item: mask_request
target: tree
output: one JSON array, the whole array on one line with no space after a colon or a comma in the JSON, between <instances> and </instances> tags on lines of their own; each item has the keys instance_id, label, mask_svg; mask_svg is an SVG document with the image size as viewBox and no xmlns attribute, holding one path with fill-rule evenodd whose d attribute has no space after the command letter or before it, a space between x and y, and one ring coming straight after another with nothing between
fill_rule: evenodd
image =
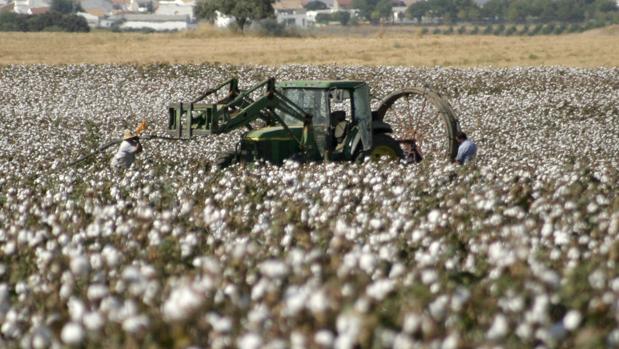
<instances>
[{"instance_id":1,"label":"tree","mask_svg":"<svg viewBox=\"0 0 619 349\"><path fill-rule=\"evenodd\" d=\"M79 4L79 2L75 2L72 0L52 0L50 6L50 11L64 14L68 14L77 12L81 10L81 8Z\"/></svg>"},{"instance_id":2,"label":"tree","mask_svg":"<svg viewBox=\"0 0 619 349\"><path fill-rule=\"evenodd\" d=\"M380 0L377 4L375 8L376 13L378 14L378 18L381 19L389 20L393 18L393 9L392 0Z\"/></svg>"},{"instance_id":3,"label":"tree","mask_svg":"<svg viewBox=\"0 0 619 349\"><path fill-rule=\"evenodd\" d=\"M372 21L372 13L373 13L378 2L378 0L353 0L352 3L353 8L359 9L359 13L360 17L364 18L369 21Z\"/></svg>"},{"instance_id":4,"label":"tree","mask_svg":"<svg viewBox=\"0 0 619 349\"><path fill-rule=\"evenodd\" d=\"M421 22L423 16L425 16L430 10L430 3L427 1L419 1L410 5L407 10L407 17L412 18L410 19L416 18L418 22Z\"/></svg>"},{"instance_id":5,"label":"tree","mask_svg":"<svg viewBox=\"0 0 619 349\"><path fill-rule=\"evenodd\" d=\"M327 9L327 5L323 2L318 0L314 0L309 2L303 7L307 10L310 11L319 10L323 10Z\"/></svg>"},{"instance_id":6,"label":"tree","mask_svg":"<svg viewBox=\"0 0 619 349\"><path fill-rule=\"evenodd\" d=\"M349 24L351 17L350 13L345 11L340 11L333 14L332 18L338 20L342 26L345 26Z\"/></svg>"},{"instance_id":7,"label":"tree","mask_svg":"<svg viewBox=\"0 0 619 349\"><path fill-rule=\"evenodd\" d=\"M273 17L274 11L272 5L275 0L238 0L234 1L228 0L200 0L196 6L195 13L197 17L213 21L216 16L216 11L235 18L236 23L241 31L253 21Z\"/></svg>"}]
</instances>

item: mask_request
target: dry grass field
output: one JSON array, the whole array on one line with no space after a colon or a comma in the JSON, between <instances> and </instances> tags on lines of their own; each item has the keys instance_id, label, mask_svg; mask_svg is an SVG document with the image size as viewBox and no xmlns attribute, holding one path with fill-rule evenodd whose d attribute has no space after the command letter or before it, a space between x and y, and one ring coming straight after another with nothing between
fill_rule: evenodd
<instances>
[{"instance_id":1,"label":"dry grass field","mask_svg":"<svg viewBox=\"0 0 619 349\"><path fill-rule=\"evenodd\" d=\"M0 64L35 64L124 63L196 63L215 62L235 64L334 64L429 66L492 66L496 67L553 65L582 67L619 66L619 37L616 27L590 32L557 36L507 37L460 35L443 36L439 35L421 35L415 30L384 29L364 30L336 35L315 35L298 38L271 38L248 35L242 36L203 27L191 32L164 34L120 33L103 32L82 34L52 33L0 33Z\"/></svg>"}]
</instances>

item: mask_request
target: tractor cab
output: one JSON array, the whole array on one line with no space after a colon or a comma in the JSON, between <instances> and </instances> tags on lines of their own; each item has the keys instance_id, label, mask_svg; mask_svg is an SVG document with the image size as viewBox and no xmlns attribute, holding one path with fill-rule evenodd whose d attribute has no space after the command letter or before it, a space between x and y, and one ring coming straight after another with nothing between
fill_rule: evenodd
<instances>
[{"instance_id":1,"label":"tractor cab","mask_svg":"<svg viewBox=\"0 0 619 349\"><path fill-rule=\"evenodd\" d=\"M351 160L357 151L370 149L372 145L371 119L372 115L369 104L369 89L367 83L360 81L312 81L289 81L276 84L276 89L305 112L312 116L312 129L316 147L320 157L329 160ZM291 125L299 125L300 121L291 116L284 113L284 120Z\"/></svg>"}]
</instances>

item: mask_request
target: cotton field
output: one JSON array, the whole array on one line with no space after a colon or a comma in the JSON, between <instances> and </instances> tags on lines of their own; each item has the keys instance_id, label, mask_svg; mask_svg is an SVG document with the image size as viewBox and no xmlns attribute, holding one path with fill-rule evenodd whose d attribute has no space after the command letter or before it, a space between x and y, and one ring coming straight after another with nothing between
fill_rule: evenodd
<instances>
[{"instance_id":1,"label":"cotton field","mask_svg":"<svg viewBox=\"0 0 619 349\"><path fill-rule=\"evenodd\" d=\"M105 347L226 348L584 348L619 347L619 78L619 69L518 68L504 69L420 69L399 67L170 65L156 66L0 66L0 347L15 348ZM168 103L191 100L209 87L236 75L244 88L272 75L279 79L361 79L369 82L375 102L395 89L427 84L449 98L463 128L480 148L476 163L461 167L440 160L413 165L391 162L236 165L220 171L211 166L217 155L236 146L239 133L182 141L144 140L144 151L130 170L119 174L108 168L112 150L70 168L64 165L136 126L143 117L149 122L148 134L164 134Z\"/></svg>"}]
</instances>

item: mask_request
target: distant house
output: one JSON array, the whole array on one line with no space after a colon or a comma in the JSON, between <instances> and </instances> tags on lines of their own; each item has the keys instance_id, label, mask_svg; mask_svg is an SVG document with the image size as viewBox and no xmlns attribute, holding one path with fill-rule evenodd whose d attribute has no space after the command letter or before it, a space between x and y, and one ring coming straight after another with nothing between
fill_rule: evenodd
<instances>
[{"instance_id":1,"label":"distant house","mask_svg":"<svg viewBox=\"0 0 619 349\"><path fill-rule=\"evenodd\" d=\"M126 12L130 11L131 0L111 0L113 7L114 10L118 12Z\"/></svg>"},{"instance_id":2,"label":"distant house","mask_svg":"<svg viewBox=\"0 0 619 349\"><path fill-rule=\"evenodd\" d=\"M20 14L28 14L28 15L44 13L48 11L50 5L47 1L43 0L14 0L14 12Z\"/></svg>"},{"instance_id":3,"label":"distant house","mask_svg":"<svg viewBox=\"0 0 619 349\"><path fill-rule=\"evenodd\" d=\"M7 13L14 12L14 3L10 2L12 3L4 3L0 4L0 13Z\"/></svg>"},{"instance_id":4,"label":"distant house","mask_svg":"<svg viewBox=\"0 0 619 349\"><path fill-rule=\"evenodd\" d=\"M129 4L129 9L128 7L129 12L136 13L152 13L154 8L152 1L148 0L131 0Z\"/></svg>"},{"instance_id":5,"label":"distant house","mask_svg":"<svg viewBox=\"0 0 619 349\"><path fill-rule=\"evenodd\" d=\"M96 28L100 26L100 17L89 13L83 12L78 12L77 15L83 17L87 22L89 27L92 28Z\"/></svg>"},{"instance_id":6,"label":"distant house","mask_svg":"<svg viewBox=\"0 0 619 349\"><path fill-rule=\"evenodd\" d=\"M282 0L273 4L273 6L278 23L282 23L293 26L306 27L310 25L310 23L307 19L306 12L307 12L304 7L304 0Z\"/></svg>"},{"instance_id":7,"label":"distant house","mask_svg":"<svg viewBox=\"0 0 619 349\"><path fill-rule=\"evenodd\" d=\"M195 2L194 0L162 0L158 2L158 7L154 13L158 15L189 16L192 22L195 20L194 12Z\"/></svg>"},{"instance_id":8,"label":"distant house","mask_svg":"<svg viewBox=\"0 0 619 349\"><path fill-rule=\"evenodd\" d=\"M32 15L38 15L43 14L49 12L50 8L48 7L32 7L34 8L30 8L29 14Z\"/></svg>"},{"instance_id":9,"label":"distant house","mask_svg":"<svg viewBox=\"0 0 619 349\"><path fill-rule=\"evenodd\" d=\"M122 16L122 21L119 27L122 30L143 30L148 29L156 31L181 31L190 28L190 17L185 15L179 16L168 16L148 14L127 14Z\"/></svg>"},{"instance_id":10,"label":"distant house","mask_svg":"<svg viewBox=\"0 0 619 349\"><path fill-rule=\"evenodd\" d=\"M111 15L114 10L114 4L109 0L83 0L79 3L85 13L100 18L107 15Z\"/></svg>"}]
</instances>

